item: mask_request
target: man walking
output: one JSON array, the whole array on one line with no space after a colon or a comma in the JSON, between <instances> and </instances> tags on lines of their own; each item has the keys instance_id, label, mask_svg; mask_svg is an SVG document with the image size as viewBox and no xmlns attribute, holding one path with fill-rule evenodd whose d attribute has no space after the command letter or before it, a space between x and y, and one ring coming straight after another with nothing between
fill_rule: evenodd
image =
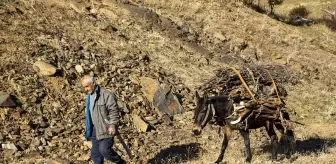
<instances>
[{"instance_id":1,"label":"man walking","mask_svg":"<svg viewBox=\"0 0 336 164\"><path fill-rule=\"evenodd\" d=\"M95 164L103 164L104 158L117 164L122 164L126 163L113 149L112 147L114 143L114 137L117 132L117 125L119 121L119 109L117 103L117 99L116 95L103 88L96 84L93 76L85 75L82 80L82 85L85 89L88 94L86 101L86 137L91 139L92 142L91 157Z\"/></svg>"}]
</instances>

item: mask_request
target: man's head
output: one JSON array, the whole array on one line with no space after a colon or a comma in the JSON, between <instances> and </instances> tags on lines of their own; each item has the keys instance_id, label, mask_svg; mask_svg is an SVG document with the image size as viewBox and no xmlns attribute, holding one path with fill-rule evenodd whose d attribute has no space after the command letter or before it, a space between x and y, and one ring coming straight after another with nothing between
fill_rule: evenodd
<instances>
[{"instance_id":1,"label":"man's head","mask_svg":"<svg viewBox=\"0 0 336 164\"><path fill-rule=\"evenodd\" d=\"M94 77L89 75L85 75L82 79L82 85L87 93L89 94L93 94L95 90L95 88L96 86Z\"/></svg>"}]
</instances>

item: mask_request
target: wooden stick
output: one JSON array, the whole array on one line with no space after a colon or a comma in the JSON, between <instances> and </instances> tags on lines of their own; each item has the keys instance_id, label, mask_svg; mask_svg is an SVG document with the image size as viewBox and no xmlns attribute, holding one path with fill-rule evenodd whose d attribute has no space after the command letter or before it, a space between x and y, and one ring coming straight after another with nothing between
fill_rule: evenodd
<instances>
[{"instance_id":1,"label":"wooden stick","mask_svg":"<svg viewBox=\"0 0 336 164\"><path fill-rule=\"evenodd\" d=\"M336 11L332 12L325 9L324 10L325 12L329 14L335 18L336 18Z\"/></svg>"},{"instance_id":2,"label":"wooden stick","mask_svg":"<svg viewBox=\"0 0 336 164\"><path fill-rule=\"evenodd\" d=\"M257 102L257 100L255 98L253 94L247 85L245 81L238 70L236 68L232 67L231 67L233 71L237 74L241 81L243 85L247 90L251 96L251 97L256 104Z\"/></svg>"},{"instance_id":3,"label":"wooden stick","mask_svg":"<svg viewBox=\"0 0 336 164\"><path fill-rule=\"evenodd\" d=\"M270 74L268 70L266 70L272 81L273 85L274 88L278 98L278 103L281 104L281 100L280 97L278 93L277 87L274 80Z\"/></svg>"}]
</instances>

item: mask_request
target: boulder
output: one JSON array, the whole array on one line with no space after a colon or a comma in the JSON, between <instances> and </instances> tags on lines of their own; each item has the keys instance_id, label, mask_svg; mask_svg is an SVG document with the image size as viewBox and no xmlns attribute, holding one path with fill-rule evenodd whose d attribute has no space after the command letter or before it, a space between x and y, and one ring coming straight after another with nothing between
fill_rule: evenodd
<instances>
[{"instance_id":1,"label":"boulder","mask_svg":"<svg viewBox=\"0 0 336 164\"><path fill-rule=\"evenodd\" d=\"M57 69L56 67L50 64L43 61L36 61L33 66L33 68L35 71L40 73L41 75L50 76L54 75L56 73Z\"/></svg>"},{"instance_id":2,"label":"boulder","mask_svg":"<svg viewBox=\"0 0 336 164\"><path fill-rule=\"evenodd\" d=\"M0 91L0 107L15 107L16 105L12 99L11 100L10 95L4 92Z\"/></svg>"},{"instance_id":3,"label":"boulder","mask_svg":"<svg viewBox=\"0 0 336 164\"><path fill-rule=\"evenodd\" d=\"M147 77L141 77L139 78L140 82L141 87L142 86L141 90L145 95L148 100L152 103L153 103L154 93L155 95L156 91L160 88L159 82L157 80Z\"/></svg>"}]
</instances>

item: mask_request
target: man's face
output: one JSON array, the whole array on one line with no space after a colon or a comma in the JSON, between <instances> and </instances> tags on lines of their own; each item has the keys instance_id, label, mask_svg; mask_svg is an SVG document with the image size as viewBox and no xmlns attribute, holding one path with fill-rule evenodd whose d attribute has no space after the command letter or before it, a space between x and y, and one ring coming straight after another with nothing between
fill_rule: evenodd
<instances>
[{"instance_id":1,"label":"man's face","mask_svg":"<svg viewBox=\"0 0 336 164\"><path fill-rule=\"evenodd\" d=\"M87 93L89 94L93 94L95 89L95 84L87 83L86 81L82 81L82 85Z\"/></svg>"}]
</instances>

